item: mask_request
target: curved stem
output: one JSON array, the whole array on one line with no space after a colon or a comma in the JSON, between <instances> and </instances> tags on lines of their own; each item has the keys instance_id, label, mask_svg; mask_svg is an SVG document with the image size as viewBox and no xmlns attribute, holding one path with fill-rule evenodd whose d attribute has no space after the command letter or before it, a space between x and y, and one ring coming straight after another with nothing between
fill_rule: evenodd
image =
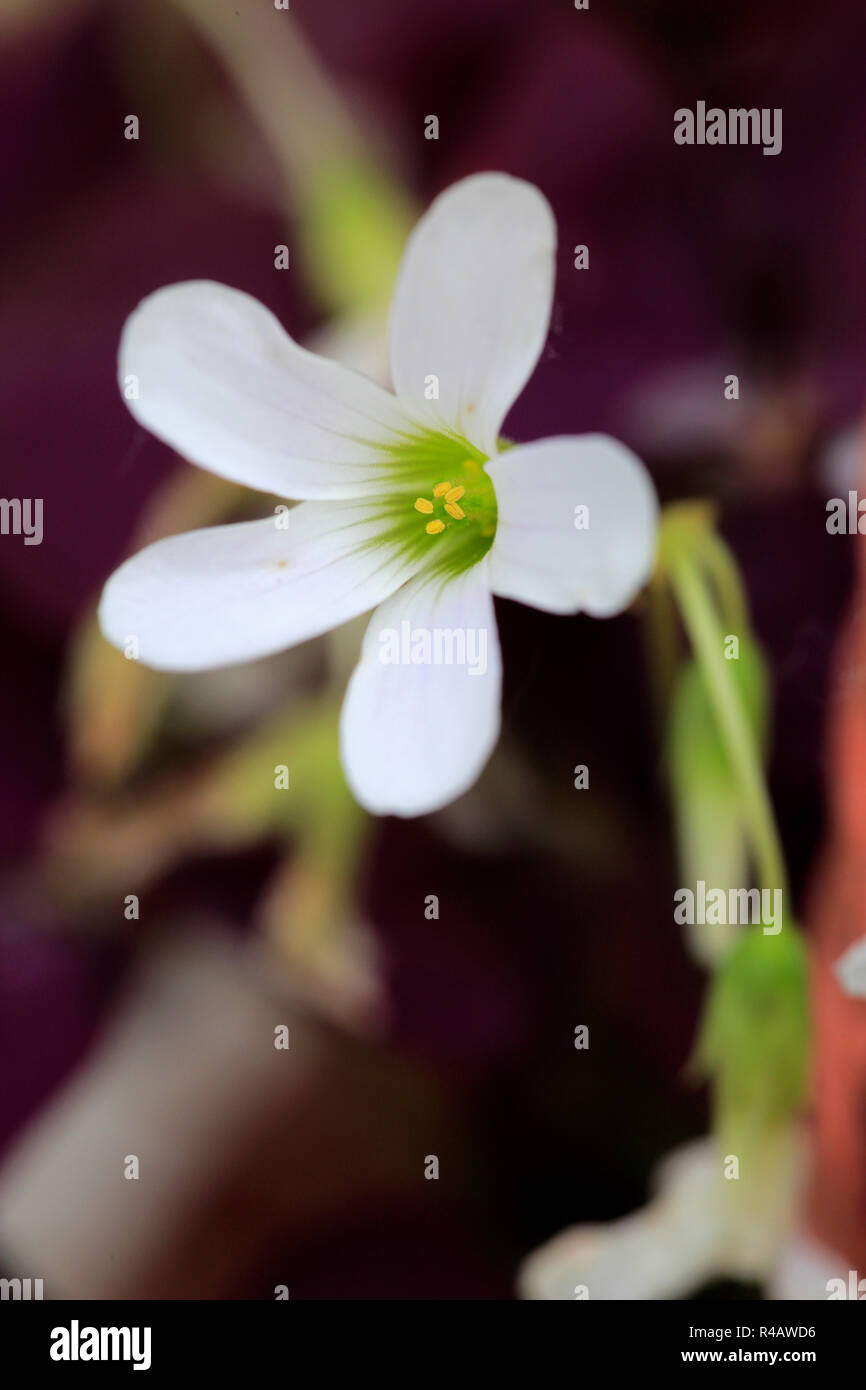
<instances>
[{"instance_id":1,"label":"curved stem","mask_svg":"<svg viewBox=\"0 0 866 1390\"><path fill-rule=\"evenodd\" d=\"M691 547L685 547L670 556L668 571L693 648L703 670L716 717L727 747L742 794L744 815L748 825L761 887L782 889L787 898L787 876L773 811L763 774L759 753L737 691L730 678L723 652L723 641L713 603Z\"/></svg>"},{"instance_id":2,"label":"curved stem","mask_svg":"<svg viewBox=\"0 0 866 1390\"><path fill-rule=\"evenodd\" d=\"M747 631L749 626L748 601L743 583L735 562L727 546L715 530L708 528L702 534L700 544L700 558L719 596L721 610L725 621L736 631L741 633Z\"/></svg>"}]
</instances>

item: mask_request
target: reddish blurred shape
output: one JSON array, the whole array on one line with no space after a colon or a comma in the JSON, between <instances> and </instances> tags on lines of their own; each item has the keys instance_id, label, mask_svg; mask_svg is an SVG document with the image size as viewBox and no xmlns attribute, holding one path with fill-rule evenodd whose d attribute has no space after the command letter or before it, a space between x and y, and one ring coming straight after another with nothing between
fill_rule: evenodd
<instances>
[{"instance_id":1,"label":"reddish blurred shape","mask_svg":"<svg viewBox=\"0 0 866 1390\"><path fill-rule=\"evenodd\" d=\"M855 536L839 540L856 546L857 580L853 607L841 640L832 688L828 754L828 807L830 832L811 899L815 1050L815 1163L808 1215L814 1232L824 1244L847 1255L855 1268L866 1272L866 1001L845 995L833 970L841 955L866 933L866 542ZM860 496L866 496L866 437L864 433Z\"/></svg>"}]
</instances>

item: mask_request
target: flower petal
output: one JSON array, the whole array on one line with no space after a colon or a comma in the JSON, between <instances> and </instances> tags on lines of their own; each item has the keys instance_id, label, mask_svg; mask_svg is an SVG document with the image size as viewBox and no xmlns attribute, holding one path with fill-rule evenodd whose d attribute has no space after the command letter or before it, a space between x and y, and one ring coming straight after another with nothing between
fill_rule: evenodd
<instances>
[{"instance_id":1,"label":"flower petal","mask_svg":"<svg viewBox=\"0 0 866 1390\"><path fill-rule=\"evenodd\" d=\"M731 1277L742 1282L762 1282L774 1267L782 1241L787 1238L800 1205L808 1158L807 1138L798 1127L778 1129L760 1159L751 1165L741 1192L726 1178L719 1144L710 1138L690 1142L668 1154L653 1174L657 1196L643 1208L608 1224L569 1227L526 1258L519 1273L520 1294L526 1299L565 1300L587 1296L593 1300L655 1300L683 1298L716 1276Z\"/></svg>"},{"instance_id":2,"label":"flower petal","mask_svg":"<svg viewBox=\"0 0 866 1390\"><path fill-rule=\"evenodd\" d=\"M583 611L601 618L622 610L647 580L653 561L658 513L657 497L647 470L631 451L606 435L554 438L504 451L486 466L496 492L498 511L497 533L489 557L490 584L495 593L556 614Z\"/></svg>"},{"instance_id":3,"label":"flower petal","mask_svg":"<svg viewBox=\"0 0 866 1390\"><path fill-rule=\"evenodd\" d=\"M107 639L123 649L132 637L138 641L138 658L147 666L176 671L202 670L253 659L284 649L322 633L374 607L415 571L413 566L378 540L382 524L365 503L309 503L292 508L285 516L210 528L160 540L125 562L106 583L98 614ZM276 522L287 517L288 529L280 529Z\"/></svg>"},{"instance_id":4,"label":"flower petal","mask_svg":"<svg viewBox=\"0 0 866 1390\"><path fill-rule=\"evenodd\" d=\"M845 994L851 997L866 998L866 936L852 944L835 963L834 972Z\"/></svg>"},{"instance_id":5,"label":"flower petal","mask_svg":"<svg viewBox=\"0 0 866 1390\"><path fill-rule=\"evenodd\" d=\"M714 1145L707 1139L684 1146L667 1157L659 1173L660 1192L648 1206L608 1224L577 1226L564 1230L533 1253L523 1263L518 1279L523 1298L563 1301L587 1296L593 1300L657 1300L683 1297L724 1268L725 1186Z\"/></svg>"},{"instance_id":6,"label":"flower petal","mask_svg":"<svg viewBox=\"0 0 866 1390\"><path fill-rule=\"evenodd\" d=\"M498 738L501 679L501 658L493 604L482 562L446 584L420 575L377 608L365 635L361 658L349 683L341 720L342 758L348 781L358 801L374 814L419 815L441 808L467 790L478 777Z\"/></svg>"},{"instance_id":7,"label":"flower petal","mask_svg":"<svg viewBox=\"0 0 866 1390\"><path fill-rule=\"evenodd\" d=\"M820 1242L808 1229L795 1229L781 1245L763 1295L765 1299L775 1301L827 1301L831 1280L841 1278L844 1286L849 1287L848 1258Z\"/></svg>"},{"instance_id":8,"label":"flower petal","mask_svg":"<svg viewBox=\"0 0 866 1390\"><path fill-rule=\"evenodd\" d=\"M383 490L377 478L377 444L392 444L412 428L394 397L364 376L297 346L266 307L247 294L213 282L197 281L168 286L147 297L126 321L118 359L120 385L132 413L141 424L192 462L246 486L290 498L342 498L370 495Z\"/></svg>"},{"instance_id":9,"label":"flower petal","mask_svg":"<svg viewBox=\"0 0 866 1390\"><path fill-rule=\"evenodd\" d=\"M390 335L392 377L397 395L404 404L433 427L456 432L489 455L493 453L504 417L533 372L546 338L553 292L556 227L548 202L532 185L501 174L484 174L461 181L440 195L417 225L407 244L392 305ZM430 377L438 378L438 400L425 399Z\"/></svg>"}]
</instances>

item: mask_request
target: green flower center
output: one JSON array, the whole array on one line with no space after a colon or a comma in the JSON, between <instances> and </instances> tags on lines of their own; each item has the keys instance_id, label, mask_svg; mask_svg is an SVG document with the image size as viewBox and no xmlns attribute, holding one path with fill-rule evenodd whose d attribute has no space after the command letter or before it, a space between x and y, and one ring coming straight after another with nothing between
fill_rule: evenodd
<instances>
[{"instance_id":1,"label":"green flower center","mask_svg":"<svg viewBox=\"0 0 866 1390\"><path fill-rule=\"evenodd\" d=\"M387 490L382 506L383 531L376 543L394 546L408 559L420 562L425 572L452 579L478 563L491 547L496 532L497 508L495 489L484 467L486 456L463 439L429 431L387 452Z\"/></svg>"}]
</instances>

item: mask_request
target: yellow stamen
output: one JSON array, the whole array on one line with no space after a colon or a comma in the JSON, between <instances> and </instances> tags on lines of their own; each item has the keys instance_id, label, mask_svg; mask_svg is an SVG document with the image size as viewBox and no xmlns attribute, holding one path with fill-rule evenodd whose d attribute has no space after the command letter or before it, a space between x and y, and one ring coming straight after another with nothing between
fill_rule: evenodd
<instances>
[{"instance_id":1,"label":"yellow stamen","mask_svg":"<svg viewBox=\"0 0 866 1390\"><path fill-rule=\"evenodd\" d=\"M446 503L455 503L465 494L465 486L459 485L450 489L445 495L445 499Z\"/></svg>"},{"instance_id":2,"label":"yellow stamen","mask_svg":"<svg viewBox=\"0 0 866 1390\"><path fill-rule=\"evenodd\" d=\"M415 510L427 514L432 513L434 504L427 499L420 496L414 503Z\"/></svg>"},{"instance_id":3,"label":"yellow stamen","mask_svg":"<svg viewBox=\"0 0 866 1390\"><path fill-rule=\"evenodd\" d=\"M456 502L445 502L445 511L456 520L465 519L465 512Z\"/></svg>"},{"instance_id":4,"label":"yellow stamen","mask_svg":"<svg viewBox=\"0 0 866 1390\"><path fill-rule=\"evenodd\" d=\"M451 485L450 481L441 481L434 487L433 492L434 497L437 498L447 493L451 490Z\"/></svg>"},{"instance_id":5,"label":"yellow stamen","mask_svg":"<svg viewBox=\"0 0 866 1390\"><path fill-rule=\"evenodd\" d=\"M437 535L445 529L445 524L440 518L427 523L425 530L430 535Z\"/></svg>"}]
</instances>

